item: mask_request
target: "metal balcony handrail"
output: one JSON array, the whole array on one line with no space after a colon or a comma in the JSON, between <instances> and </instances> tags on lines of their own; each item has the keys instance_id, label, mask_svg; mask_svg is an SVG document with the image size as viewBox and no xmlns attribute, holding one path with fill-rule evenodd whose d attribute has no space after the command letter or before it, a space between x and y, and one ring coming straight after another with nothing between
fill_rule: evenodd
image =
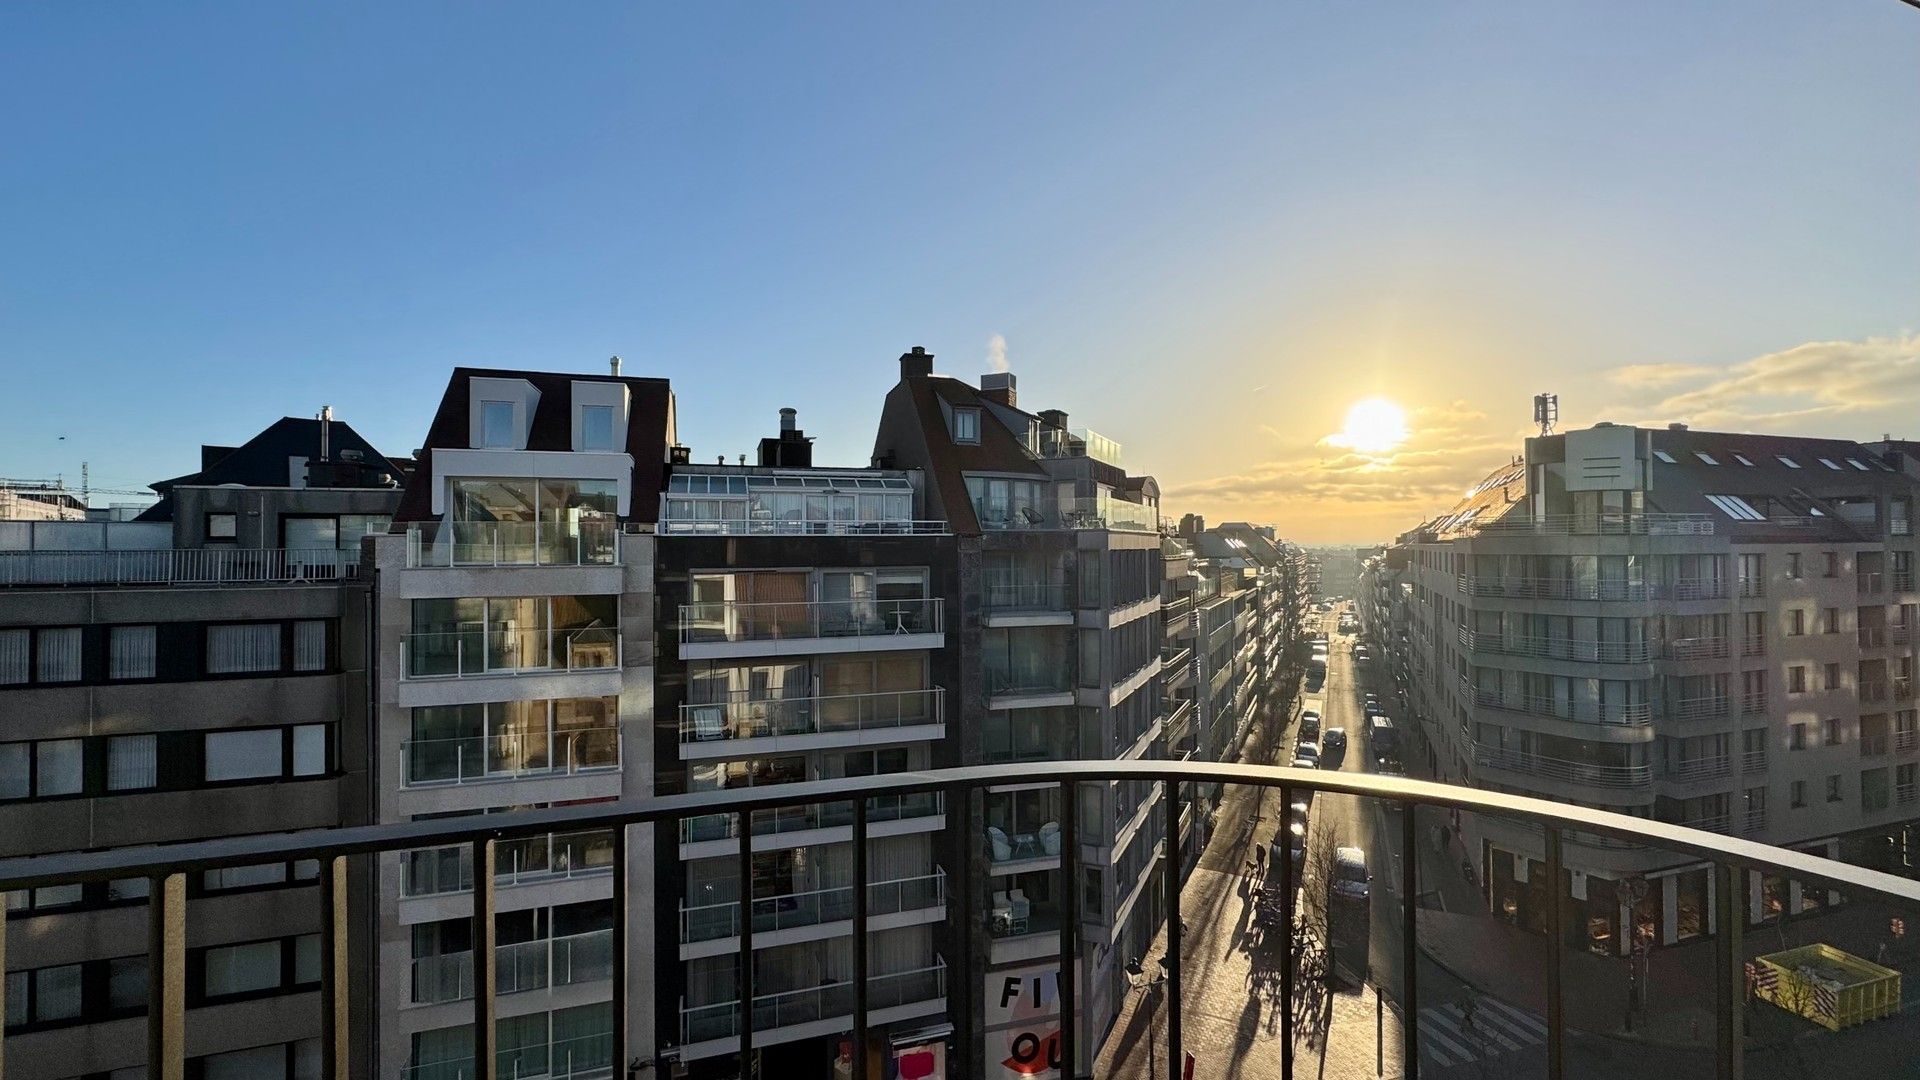
<instances>
[{"instance_id":1,"label":"metal balcony handrail","mask_svg":"<svg viewBox=\"0 0 1920 1080\"><path fill-rule=\"evenodd\" d=\"M769 696L763 691L730 691L724 701L680 705L680 742L691 743L779 736L794 736L939 724L944 722L944 688L935 687L920 690L840 695Z\"/></svg>"},{"instance_id":2,"label":"metal balcony handrail","mask_svg":"<svg viewBox=\"0 0 1920 1080\"><path fill-rule=\"evenodd\" d=\"M1732 774L1732 759L1730 755L1721 755L1716 757L1684 759L1675 763L1666 770L1667 779L1675 781L1689 782L1722 778Z\"/></svg>"},{"instance_id":3,"label":"metal balcony handrail","mask_svg":"<svg viewBox=\"0 0 1920 1080\"><path fill-rule=\"evenodd\" d=\"M613 517L547 521L434 521L413 523L407 528L407 568L432 568L522 566L590 566L619 564L618 523Z\"/></svg>"},{"instance_id":4,"label":"metal balcony handrail","mask_svg":"<svg viewBox=\"0 0 1920 1080\"><path fill-rule=\"evenodd\" d=\"M1728 716L1731 711L1733 699L1732 694L1710 694L1679 699L1668 703L1663 711L1670 719L1681 720L1714 719Z\"/></svg>"},{"instance_id":5,"label":"metal balcony handrail","mask_svg":"<svg viewBox=\"0 0 1920 1080\"><path fill-rule=\"evenodd\" d=\"M621 763L622 734L615 726L500 733L492 735L402 741L400 749L401 787L411 788L577 774L617 770Z\"/></svg>"},{"instance_id":6,"label":"metal balcony handrail","mask_svg":"<svg viewBox=\"0 0 1920 1080\"><path fill-rule=\"evenodd\" d=\"M752 1011L755 1030L774 1029L850 1016L854 1011L855 986L849 979L799 989L753 996ZM943 957L935 956L935 964L906 971L868 975L865 990L872 1007L885 1008L910 1002L945 998L947 968ZM741 1003L737 1000L681 1007L681 1041L690 1044L738 1035Z\"/></svg>"},{"instance_id":7,"label":"metal balcony handrail","mask_svg":"<svg viewBox=\"0 0 1920 1080\"><path fill-rule=\"evenodd\" d=\"M496 993L510 994L608 979L612 971L611 930L605 929L496 946ZM411 999L414 1004L437 1004L471 999L474 993L472 950L413 958Z\"/></svg>"},{"instance_id":8,"label":"metal balcony handrail","mask_svg":"<svg viewBox=\"0 0 1920 1080\"><path fill-rule=\"evenodd\" d=\"M990 611L1020 610L1056 611L1071 608L1071 585L1056 575L1012 569L993 568L981 571L978 594L983 608Z\"/></svg>"},{"instance_id":9,"label":"metal balcony handrail","mask_svg":"<svg viewBox=\"0 0 1920 1080\"><path fill-rule=\"evenodd\" d=\"M1651 642L1610 642L1538 637L1471 630L1463 626L1457 628L1456 640L1470 649L1493 654L1600 663L1642 663L1651 660L1656 652Z\"/></svg>"},{"instance_id":10,"label":"metal balcony handrail","mask_svg":"<svg viewBox=\"0 0 1920 1080\"><path fill-rule=\"evenodd\" d=\"M614 1037L609 1032L534 1044L521 1044L510 1050L498 1051L495 1075L546 1080L603 1080L613 1075ZM473 1080L480 1075L470 1055L408 1064L400 1074L400 1080Z\"/></svg>"},{"instance_id":11,"label":"metal balcony handrail","mask_svg":"<svg viewBox=\"0 0 1920 1080\"><path fill-rule=\"evenodd\" d=\"M1170 822L1184 805L1175 785L1241 784L1373 798L1390 804L1515 817L1543 828L1551 877L1565 838L1591 835L1708 863L1724 907L1743 892L1738 873L1755 870L1854 894L1876 894L1906 905L1920 904L1920 881L1754 841L1562 802L1394 776L1201 761L1048 761L924 771L671 795L634 800L287 833L269 833L167 845L145 845L0 860L0 892L141 877L153 879L149 948L155 966L151 1060L174 1072L184 1071L186 994L180 992L193 905L187 901L186 876L203 871L281 861L318 860L324 894L345 898L350 856L465 843L490 861L497 844L517 838L594 829L613 830L617 866L629 852L627 826L675 822L718 813L743 823L752 814L790 807L1026 784L1058 784L1063 910L1078 910L1082 854L1078 828L1081 784L1138 780L1160 785ZM323 1030L351 1040L350 991L364 982L351 968L346 940L369 931L338 901L321 922ZM1417 860L1400 860L1400 888L1374 894L1398 910L1409 970L1417 955L1419 890L1414 879ZM753 1050L751 1034L774 1018L758 1008L751 965L743 972L727 1047L741 1054ZM1063 979L1056 998L1063 1072L1072 1076L1092 1048L1075 1044L1082 996ZM895 985L873 990L868 969L853 968L847 1009L855 1040L864 1040L869 1011L899 998ZM1178 1061L1183 957L1178 920L1168 926L1169 985L1162 999L1174 1059ZM1727 916L1711 962L1715 978L1739 986L1743 959L1734 917ZM626 928L616 922L610 997L613 1016L629 1015ZM1402 990L1406 1060L1419 1055L1420 984L1408 978ZM1548 905L1547 949L1565 949L1571 915L1564 905ZM1738 993L1717 997L1715 1022L1738 1034L1741 1012ZM1063 920L1060 949L1071 958L1081 949L1079 921ZM628 1060L625 1026L615 1024L604 1060ZM1415 814L1397 814L1407 851L1421 843ZM1743 1044L1737 1036L1720 1050L1723 1075L1732 1075ZM476 910L492 912L492 875L479 875ZM611 876L614 910L627 904L628 874ZM853 920L855 941L869 932L863 892ZM1177 827L1168 829L1166 857L1179 866L1181 840ZM867 817L852 822L856 851L870 838ZM752 857L745 827L733 830L743 865ZM1180 874L1168 874L1169 910L1178 910ZM1553 1046L1565 1038L1560 1020L1551 1019L1546 1037ZM491 1022L493 1011L475 1003L476 1023ZM477 985L497 976L497 969L476 973ZM1291 1024L1292 1005L1279 1010L1283 1025ZM1698 823L1726 829L1725 816ZM484 949L475 962L496 963ZM1546 965L1551 980L1562 965Z\"/></svg>"},{"instance_id":12,"label":"metal balcony handrail","mask_svg":"<svg viewBox=\"0 0 1920 1080\"><path fill-rule=\"evenodd\" d=\"M1583 535L1713 535L1714 519L1704 514L1645 512L1609 512L1596 514L1551 514L1536 518L1510 517L1475 526L1473 531L1483 534L1511 532Z\"/></svg>"},{"instance_id":13,"label":"metal balcony handrail","mask_svg":"<svg viewBox=\"0 0 1920 1080\"><path fill-rule=\"evenodd\" d=\"M941 536L950 533L949 523L943 520L901 519L843 519L829 520L761 517L717 518L705 517L693 518L676 516L660 520L656 531L663 536L701 535L748 536L767 535L790 536Z\"/></svg>"},{"instance_id":14,"label":"metal balcony handrail","mask_svg":"<svg viewBox=\"0 0 1920 1080\"><path fill-rule=\"evenodd\" d=\"M476 624L469 629L406 634L401 637L401 678L405 680L508 676L614 670L622 667L624 639L616 627L600 626L550 630L495 629Z\"/></svg>"},{"instance_id":15,"label":"metal balcony handrail","mask_svg":"<svg viewBox=\"0 0 1920 1080\"><path fill-rule=\"evenodd\" d=\"M1726 658L1730 653L1730 640L1723 635L1671 639L1665 645L1665 654L1668 659L1679 661Z\"/></svg>"},{"instance_id":16,"label":"metal balcony handrail","mask_svg":"<svg viewBox=\"0 0 1920 1080\"><path fill-rule=\"evenodd\" d=\"M1594 787L1629 790L1645 787L1651 783L1652 771L1649 765L1603 765L1557 758L1512 748L1496 747L1475 743L1476 765Z\"/></svg>"},{"instance_id":17,"label":"metal balcony handrail","mask_svg":"<svg viewBox=\"0 0 1920 1080\"><path fill-rule=\"evenodd\" d=\"M1478 707L1578 722L1628 726L1643 726L1652 723L1652 706L1648 703L1624 703L1578 702L1524 694L1504 695L1498 691L1463 685L1463 690Z\"/></svg>"},{"instance_id":18,"label":"metal balcony handrail","mask_svg":"<svg viewBox=\"0 0 1920 1080\"><path fill-rule=\"evenodd\" d=\"M856 638L943 632L944 597L918 597L903 599L849 599L845 600L752 602L719 601L682 604L679 611L681 644L817 638Z\"/></svg>"},{"instance_id":19,"label":"metal balcony handrail","mask_svg":"<svg viewBox=\"0 0 1920 1080\"><path fill-rule=\"evenodd\" d=\"M1648 583L1640 581L1587 580L1570 577L1500 576L1491 578L1465 577L1457 579L1457 586L1461 592L1476 596L1524 599L1574 600L1612 602L1637 602L1653 598L1656 592Z\"/></svg>"},{"instance_id":20,"label":"metal balcony handrail","mask_svg":"<svg viewBox=\"0 0 1920 1080\"><path fill-rule=\"evenodd\" d=\"M496 887L509 887L611 873L612 834L604 830L589 830L576 833L556 833L504 842L497 852L495 870ZM408 898L460 894L473 889L471 848L457 845L402 852L401 895ZM596 850L604 845L606 858L594 858Z\"/></svg>"},{"instance_id":21,"label":"metal balcony handrail","mask_svg":"<svg viewBox=\"0 0 1920 1080\"><path fill-rule=\"evenodd\" d=\"M358 549L297 549L214 546L182 549L48 551L0 551L0 585L193 585L275 583L335 583L358 578L360 558Z\"/></svg>"},{"instance_id":22,"label":"metal balcony handrail","mask_svg":"<svg viewBox=\"0 0 1920 1080\"><path fill-rule=\"evenodd\" d=\"M853 885L847 884L752 898L755 933L850 920L855 907ZM946 901L946 872L937 866L932 873L868 883L868 915L888 915L943 906ZM738 937L740 930L737 882L726 882L722 891L729 894L726 899L694 905L683 903L680 908L680 944Z\"/></svg>"}]
</instances>

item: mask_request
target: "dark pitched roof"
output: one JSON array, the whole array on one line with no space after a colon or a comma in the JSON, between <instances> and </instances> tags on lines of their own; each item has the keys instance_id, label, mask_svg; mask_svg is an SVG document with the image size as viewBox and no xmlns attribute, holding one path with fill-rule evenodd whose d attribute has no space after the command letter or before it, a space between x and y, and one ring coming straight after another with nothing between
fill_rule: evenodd
<instances>
[{"instance_id":1,"label":"dark pitched roof","mask_svg":"<svg viewBox=\"0 0 1920 1080\"><path fill-rule=\"evenodd\" d=\"M290 458L318 458L320 450L320 420L307 417L283 417L237 447L202 445L200 471L154 482L149 486L161 495L161 500L138 515L137 521L171 521L173 510L171 490L179 485L208 486L235 485L251 487L288 487ZM405 472L378 451L345 421L329 421L329 449L336 461L344 450L359 452L365 465L375 472L383 469L398 482Z\"/></svg>"},{"instance_id":2,"label":"dark pitched roof","mask_svg":"<svg viewBox=\"0 0 1920 1080\"><path fill-rule=\"evenodd\" d=\"M924 467L935 508L957 533L977 535L981 530L965 485L965 472L1026 474L1044 478L1048 474L1025 448L1023 439L1017 440L973 387L949 376L904 376L886 396L873 456L876 462L893 462L895 466ZM980 408L982 415L979 444L957 444L950 436L942 405Z\"/></svg>"},{"instance_id":3,"label":"dark pitched roof","mask_svg":"<svg viewBox=\"0 0 1920 1080\"><path fill-rule=\"evenodd\" d=\"M630 401L625 449L634 459L629 521L657 523L672 421L671 388L668 379L657 378L458 367L454 368L395 516L396 523L431 519L432 456L435 448L470 449L469 408L471 378L524 379L538 391L540 397L531 420L526 450L570 451L572 449L572 384L576 382L619 382L627 385Z\"/></svg>"}]
</instances>

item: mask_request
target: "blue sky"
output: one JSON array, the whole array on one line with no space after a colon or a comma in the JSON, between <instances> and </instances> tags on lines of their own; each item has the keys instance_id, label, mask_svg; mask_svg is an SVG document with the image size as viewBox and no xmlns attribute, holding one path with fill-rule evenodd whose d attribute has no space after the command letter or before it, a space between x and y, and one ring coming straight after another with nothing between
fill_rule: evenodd
<instances>
[{"instance_id":1,"label":"blue sky","mask_svg":"<svg viewBox=\"0 0 1920 1080\"><path fill-rule=\"evenodd\" d=\"M9 4L0 18L0 352L0 476L76 475L86 458L99 485L133 487L192 468L200 442L228 442L326 402L383 448L415 447L453 364L601 371L609 354L676 382L684 437L700 458L747 451L791 404L830 462L863 463L898 353L925 344L946 373L977 377L998 334L1029 408L1057 407L1125 443L1130 464L1159 476L1172 509L1272 521L1302 539L1357 539L1394 532L1517 448L1532 392L1559 390L1568 421L1669 419L1867 437L1912 416L1920 277L1920 13L1891 0L1718 3L535 5ZM1347 468L1325 442L1352 400L1381 393L1405 406L1416 434L1404 455ZM1884 400L1788 411L1794 384L1766 385L1768 357L1826 347Z\"/></svg>"}]
</instances>

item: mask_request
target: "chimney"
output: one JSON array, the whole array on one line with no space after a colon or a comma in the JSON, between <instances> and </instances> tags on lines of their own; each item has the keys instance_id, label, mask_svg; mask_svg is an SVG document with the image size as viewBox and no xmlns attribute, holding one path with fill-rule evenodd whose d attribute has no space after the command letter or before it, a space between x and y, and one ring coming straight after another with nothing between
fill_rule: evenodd
<instances>
[{"instance_id":1,"label":"chimney","mask_svg":"<svg viewBox=\"0 0 1920 1080\"><path fill-rule=\"evenodd\" d=\"M780 413L780 431L778 437L768 437L760 440L758 448L758 464L763 467L811 468L811 442L796 425L797 411L792 408L781 408Z\"/></svg>"},{"instance_id":2,"label":"chimney","mask_svg":"<svg viewBox=\"0 0 1920 1080\"><path fill-rule=\"evenodd\" d=\"M797 410L789 407L779 409L780 419L780 431L783 436L796 431Z\"/></svg>"},{"instance_id":3,"label":"chimney","mask_svg":"<svg viewBox=\"0 0 1920 1080\"><path fill-rule=\"evenodd\" d=\"M1672 431L1683 432L1688 430L1688 424L1680 422L1673 422L1668 424L1668 429Z\"/></svg>"},{"instance_id":4,"label":"chimney","mask_svg":"<svg viewBox=\"0 0 1920 1080\"><path fill-rule=\"evenodd\" d=\"M910 352L903 354L900 358L901 375L902 379L927 377L931 375L934 356L926 351L922 346L913 346Z\"/></svg>"},{"instance_id":5,"label":"chimney","mask_svg":"<svg viewBox=\"0 0 1920 1080\"><path fill-rule=\"evenodd\" d=\"M671 464L680 465L691 464L691 452L690 447L680 444L673 444L669 449L669 460Z\"/></svg>"},{"instance_id":6,"label":"chimney","mask_svg":"<svg viewBox=\"0 0 1920 1080\"><path fill-rule=\"evenodd\" d=\"M324 462L330 460L330 429L332 418L331 405L323 405L318 416L319 426L319 459Z\"/></svg>"},{"instance_id":7,"label":"chimney","mask_svg":"<svg viewBox=\"0 0 1920 1080\"><path fill-rule=\"evenodd\" d=\"M1039 411L1038 416L1041 422L1052 428L1063 431L1067 430L1068 414L1056 409Z\"/></svg>"},{"instance_id":8,"label":"chimney","mask_svg":"<svg viewBox=\"0 0 1920 1080\"><path fill-rule=\"evenodd\" d=\"M981 397L1009 407L1017 407L1016 384L1015 376L1009 372L994 372L983 375L980 380Z\"/></svg>"},{"instance_id":9,"label":"chimney","mask_svg":"<svg viewBox=\"0 0 1920 1080\"><path fill-rule=\"evenodd\" d=\"M617 355L610 357L610 365L611 375L615 377L621 376L622 366L622 359Z\"/></svg>"}]
</instances>

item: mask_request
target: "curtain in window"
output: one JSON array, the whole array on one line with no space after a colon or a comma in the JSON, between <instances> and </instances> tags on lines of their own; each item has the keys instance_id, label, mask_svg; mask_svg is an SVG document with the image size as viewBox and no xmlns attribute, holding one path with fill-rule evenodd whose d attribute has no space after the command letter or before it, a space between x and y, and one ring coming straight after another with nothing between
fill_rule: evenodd
<instances>
[{"instance_id":1,"label":"curtain in window","mask_svg":"<svg viewBox=\"0 0 1920 1080\"><path fill-rule=\"evenodd\" d=\"M327 726L322 724L296 726L293 730L293 776L310 776L323 775L327 768Z\"/></svg>"},{"instance_id":2,"label":"curtain in window","mask_svg":"<svg viewBox=\"0 0 1920 1080\"><path fill-rule=\"evenodd\" d=\"M76 739L44 741L35 744L37 763L35 782L36 794L43 797L50 796L78 794L82 791L83 754L81 741Z\"/></svg>"},{"instance_id":3,"label":"curtain in window","mask_svg":"<svg viewBox=\"0 0 1920 1080\"><path fill-rule=\"evenodd\" d=\"M309 620L294 623L294 671L320 671L326 669L327 649L326 623L322 620Z\"/></svg>"},{"instance_id":4,"label":"curtain in window","mask_svg":"<svg viewBox=\"0 0 1920 1080\"><path fill-rule=\"evenodd\" d=\"M156 626L116 626L111 629L109 675L113 679L141 679L154 677L156 670Z\"/></svg>"},{"instance_id":5,"label":"curtain in window","mask_svg":"<svg viewBox=\"0 0 1920 1080\"><path fill-rule=\"evenodd\" d=\"M208 628L207 671L212 674L275 671L280 669L280 625L275 623L212 626Z\"/></svg>"},{"instance_id":6,"label":"curtain in window","mask_svg":"<svg viewBox=\"0 0 1920 1080\"><path fill-rule=\"evenodd\" d=\"M41 1021L75 1018L81 1014L81 966L76 964L39 969L34 975L36 992L35 1019Z\"/></svg>"},{"instance_id":7,"label":"curtain in window","mask_svg":"<svg viewBox=\"0 0 1920 1080\"><path fill-rule=\"evenodd\" d=\"M154 788L157 784L156 736L152 734L112 737L108 743L108 788L115 791Z\"/></svg>"},{"instance_id":8,"label":"curtain in window","mask_svg":"<svg viewBox=\"0 0 1920 1080\"><path fill-rule=\"evenodd\" d=\"M204 738L205 778L208 782L280 776L282 771L282 734L279 728L260 729L209 733Z\"/></svg>"},{"instance_id":9,"label":"curtain in window","mask_svg":"<svg viewBox=\"0 0 1920 1080\"><path fill-rule=\"evenodd\" d=\"M23 629L0 630L0 685L23 684L29 681L30 631Z\"/></svg>"},{"instance_id":10,"label":"curtain in window","mask_svg":"<svg viewBox=\"0 0 1920 1080\"><path fill-rule=\"evenodd\" d=\"M39 630L38 682L78 682L81 677L81 630L76 627Z\"/></svg>"}]
</instances>

